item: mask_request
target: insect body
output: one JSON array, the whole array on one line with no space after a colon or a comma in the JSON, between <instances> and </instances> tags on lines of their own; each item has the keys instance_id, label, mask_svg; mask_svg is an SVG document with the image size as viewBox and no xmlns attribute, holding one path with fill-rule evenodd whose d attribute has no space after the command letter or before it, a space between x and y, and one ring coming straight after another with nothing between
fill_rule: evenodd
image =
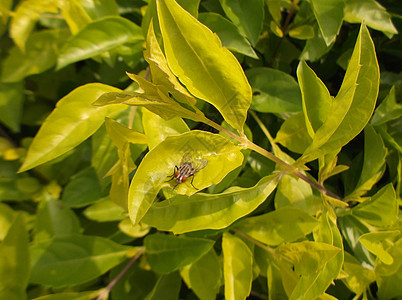
<instances>
[{"instance_id":1,"label":"insect body","mask_svg":"<svg viewBox=\"0 0 402 300\"><path fill-rule=\"evenodd\" d=\"M177 183L173 189L175 189L176 188L178 184L184 183L189 177L192 177L191 184L194 188L198 190L193 184L194 174L198 172L206 166L208 162L206 159L198 160L193 161L192 157L190 153L185 153L183 157L179 166L175 166L175 169L174 173L169 181L173 179Z\"/></svg>"}]
</instances>

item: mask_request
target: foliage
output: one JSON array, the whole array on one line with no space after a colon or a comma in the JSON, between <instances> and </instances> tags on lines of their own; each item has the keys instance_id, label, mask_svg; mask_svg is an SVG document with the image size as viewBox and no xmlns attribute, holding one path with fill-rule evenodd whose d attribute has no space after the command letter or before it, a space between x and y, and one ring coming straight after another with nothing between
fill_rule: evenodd
<instances>
[{"instance_id":1,"label":"foliage","mask_svg":"<svg viewBox=\"0 0 402 300\"><path fill-rule=\"evenodd\" d=\"M402 169L401 90L402 78L400 73L402 13L398 0L193 0L82 1L8 0L0 2L1 63L0 82L0 299L223 299L389 299L402 297L402 240L400 216Z\"/></svg>"}]
</instances>

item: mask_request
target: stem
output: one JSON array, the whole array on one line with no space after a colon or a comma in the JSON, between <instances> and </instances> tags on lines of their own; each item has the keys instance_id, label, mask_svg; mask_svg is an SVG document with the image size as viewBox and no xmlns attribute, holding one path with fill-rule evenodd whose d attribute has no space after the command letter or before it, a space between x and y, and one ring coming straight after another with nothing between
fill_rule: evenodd
<instances>
[{"instance_id":1,"label":"stem","mask_svg":"<svg viewBox=\"0 0 402 300\"><path fill-rule=\"evenodd\" d=\"M277 164L283 169L289 173L298 177L308 183L315 188L320 192L328 196L338 200L342 200L341 198L330 191L315 181L309 178L298 170L296 167L292 166L287 163L261 147L255 144L249 140L244 136L240 136L227 129L205 117L201 121L210 126L222 132L236 140L240 142L243 146L253 150L271 160Z\"/></svg>"},{"instance_id":2,"label":"stem","mask_svg":"<svg viewBox=\"0 0 402 300\"><path fill-rule=\"evenodd\" d=\"M144 251L144 249L145 248L141 247L134 256L131 260L119 274L110 282L106 288L102 290L102 291L97 298L97 300L103 300L107 299L110 292L110 291L114 286L129 269L133 264L140 256Z\"/></svg>"}]
</instances>

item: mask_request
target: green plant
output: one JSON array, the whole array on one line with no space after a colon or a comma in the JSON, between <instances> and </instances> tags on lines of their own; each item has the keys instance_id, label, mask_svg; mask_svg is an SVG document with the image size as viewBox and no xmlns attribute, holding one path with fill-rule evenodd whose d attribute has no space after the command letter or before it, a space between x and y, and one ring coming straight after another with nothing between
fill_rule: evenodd
<instances>
[{"instance_id":1,"label":"green plant","mask_svg":"<svg viewBox=\"0 0 402 300\"><path fill-rule=\"evenodd\" d=\"M401 176L401 106L398 102L402 80L385 58L381 78L377 55L390 53L400 59L400 49L392 44L401 40L388 12L374 0L248 1L177 1L173 0L125 1L39 1L21 1L14 9L10 1L3 1L0 32L8 30L10 38L3 36L0 106L3 112L0 119L7 127L1 140L0 219L2 223L0 251L1 299L74 299L171 299L212 299L223 297L230 299L260 298L265 299L390 299L401 296L401 226L399 215ZM187 176L186 183L174 180L189 153L192 167L202 160L208 162ZM385 6L400 20L396 2L388 1ZM17 133L34 132L39 124L40 128L32 140ZM326 85L314 71L315 67L325 77ZM54 109L51 102L61 96ZM368 27L378 30L371 36Z\"/></svg>"}]
</instances>

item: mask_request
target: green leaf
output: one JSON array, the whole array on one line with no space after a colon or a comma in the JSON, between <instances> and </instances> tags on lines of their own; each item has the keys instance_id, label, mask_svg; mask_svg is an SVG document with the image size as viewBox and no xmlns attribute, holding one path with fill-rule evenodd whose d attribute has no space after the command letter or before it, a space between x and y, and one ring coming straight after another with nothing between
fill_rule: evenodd
<instances>
[{"instance_id":1,"label":"green leaf","mask_svg":"<svg viewBox=\"0 0 402 300\"><path fill-rule=\"evenodd\" d=\"M161 299L168 300L179 300L179 295L181 284L181 280L179 272L172 272L174 273L167 274L160 277L159 278L153 289L147 296L144 300L157 300Z\"/></svg>"},{"instance_id":2,"label":"green leaf","mask_svg":"<svg viewBox=\"0 0 402 300\"><path fill-rule=\"evenodd\" d=\"M199 299L203 300L212 300L216 299L216 295L218 294L221 283L222 277L222 268L221 263L214 249L212 249L195 262L190 265L184 267L180 272L183 279L188 287L192 289Z\"/></svg>"},{"instance_id":3,"label":"green leaf","mask_svg":"<svg viewBox=\"0 0 402 300\"><path fill-rule=\"evenodd\" d=\"M370 284L376 280L375 274L373 270L362 266L362 264L353 256L347 252L345 252L345 260L343 266L343 270L348 276L342 279L342 280L350 290L354 292L357 295L361 295L364 291L368 289Z\"/></svg>"},{"instance_id":4,"label":"green leaf","mask_svg":"<svg viewBox=\"0 0 402 300\"><path fill-rule=\"evenodd\" d=\"M253 89L253 98L251 106L253 109L261 112L284 113L297 112L301 111L301 105L302 101L299 87L298 86L293 77L281 71L273 69L260 67L261 68L253 68L248 70L246 74Z\"/></svg>"},{"instance_id":5,"label":"green leaf","mask_svg":"<svg viewBox=\"0 0 402 300\"><path fill-rule=\"evenodd\" d=\"M149 235L145 238L144 242L147 260L153 270L159 273L169 273L192 263L196 261L210 250L214 244L214 241L206 239L177 236L162 234L152 234L154 235Z\"/></svg>"},{"instance_id":6,"label":"green leaf","mask_svg":"<svg viewBox=\"0 0 402 300\"><path fill-rule=\"evenodd\" d=\"M89 167L77 173L71 177L69 182L64 189L62 197L62 202L70 207L80 207L85 206L94 202L98 200L104 196L97 176L93 168Z\"/></svg>"},{"instance_id":7,"label":"green leaf","mask_svg":"<svg viewBox=\"0 0 402 300\"><path fill-rule=\"evenodd\" d=\"M83 214L89 219L99 222L107 222L123 220L126 216L126 211L122 207L118 205L113 201L107 198L95 203L84 210Z\"/></svg>"},{"instance_id":8,"label":"green leaf","mask_svg":"<svg viewBox=\"0 0 402 300\"><path fill-rule=\"evenodd\" d=\"M398 216L399 206L392 183L389 183L377 192L371 199L360 204L354 207L351 211L353 215L362 220L374 226L385 227L391 225L398 220Z\"/></svg>"},{"instance_id":9,"label":"green leaf","mask_svg":"<svg viewBox=\"0 0 402 300\"><path fill-rule=\"evenodd\" d=\"M264 0L250 0L246 2L241 0L219 0L225 13L229 18L250 41L253 46L257 43L260 33L262 29L264 16Z\"/></svg>"},{"instance_id":10,"label":"green leaf","mask_svg":"<svg viewBox=\"0 0 402 300\"><path fill-rule=\"evenodd\" d=\"M364 131L365 136L364 157L363 167L361 171L359 180L353 192L347 196L344 200L349 201L357 200L374 186L381 177L384 171L385 165L385 158L387 154L387 150L381 137L374 129L371 125L367 125Z\"/></svg>"},{"instance_id":11,"label":"green leaf","mask_svg":"<svg viewBox=\"0 0 402 300\"><path fill-rule=\"evenodd\" d=\"M402 295L402 285L399 283L402 282L402 268L398 268L400 269L395 273L389 276L385 276L377 278L378 288L378 295L379 299L396 299Z\"/></svg>"},{"instance_id":12,"label":"green leaf","mask_svg":"<svg viewBox=\"0 0 402 300\"><path fill-rule=\"evenodd\" d=\"M314 38L315 34L314 31L314 27L310 25L299 25L301 26L292 27L289 31L289 36L293 38L304 40L308 40L309 39Z\"/></svg>"},{"instance_id":13,"label":"green leaf","mask_svg":"<svg viewBox=\"0 0 402 300\"><path fill-rule=\"evenodd\" d=\"M221 41L223 46L226 47L232 51L257 59L259 58L251 46L249 41L240 33L235 25L220 15L216 13L210 13L203 13L199 14L199 21L205 25L218 35Z\"/></svg>"},{"instance_id":14,"label":"green leaf","mask_svg":"<svg viewBox=\"0 0 402 300\"><path fill-rule=\"evenodd\" d=\"M154 204L150 209L143 219L143 222L160 230L164 230L171 231L175 234L205 229L221 229L228 226L238 219L246 215L256 209L270 195L277 185L278 179L275 175L263 178L256 186L249 188L245 188L233 187L220 194L197 194L190 197L179 195L173 198Z\"/></svg>"},{"instance_id":15,"label":"green leaf","mask_svg":"<svg viewBox=\"0 0 402 300\"><path fill-rule=\"evenodd\" d=\"M309 233L311 233L318 224L317 220L306 213L298 209L290 207L284 207L274 211L261 215L244 219L234 226L244 233L265 244L274 246L279 245L285 242L291 242L302 238Z\"/></svg>"},{"instance_id":16,"label":"green leaf","mask_svg":"<svg viewBox=\"0 0 402 300\"><path fill-rule=\"evenodd\" d=\"M0 83L0 111L3 111L0 115L0 121L12 130L12 131L17 132L20 130L21 117L23 108L24 99L23 90L23 86L22 82L18 82L14 83Z\"/></svg>"},{"instance_id":17,"label":"green leaf","mask_svg":"<svg viewBox=\"0 0 402 300\"><path fill-rule=\"evenodd\" d=\"M36 298L32 299L35 300L67 300L65 299L74 300L89 300L93 299L97 297L99 293L98 291L87 291L85 292L78 292L80 293L71 292L57 293L43 296Z\"/></svg>"},{"instance_id":18,"label":"green leaf","mask_svg":"<svg viewBox=\"0 0 402 300\"><path fill-rule=\"evenodd\" d=\"M394 260L390 253L388 253L386 248L388 243L387 244L387 239L391 239L396 237L401 233L396 230L392 231L388 231L372 232L362 235L359 240L369 251L377 256L377 258L381 260L384 264L391 265L394 261Z\"/></svg>"},{"instance_id":19,"label":"green leaf","mask_svg":"<svg viewBox=\"0 0 402 300\"><path fill-rule=\"evenodd\" d=\"M322 215L319 220L320 224L314 231L314 238L317 243L325 243L334 250L327 249L331 252L326 254L334 254L336 255L321 265L319 261L320 268L315 271L317 272L309 272L302 276L301 276L294 289L289 299L314 299L323 294L334 279L338 278L343 262L343 250L342 237L335 223L329 217L330 213L328 212ZM301 261L302 270L308 271L311 268L306 261ZM328 259L330 255L327 256Z\"/></svg>"},{"instance_id":20,"label":"green leaf","mask_svg":"<svg viewBox=\"0 0 402 300\"><path fill-rule=\"evenodd\" d=\"M391 16L384 7L380 5L377 1L373 0L345 0L345 14L344 18L346 22L355 23L360 23L365 22L368 26L383 32L390 38L395 34L399 33L392 23Z\"/></svg>"},{"instance_id":21,"label":"green leaf","mask_svg":"<svg viewBox=\"0 0 402 300\"><path fill-rule=\"evenodd\" d=\"M178 184L172 180L167 182L174 172L175 166L179 166L185 154L190 153L194 160L194 164L203 159L208 161L206 167L201 170L192 177L193 185L199 189L207 188L210 185L219 183L230 171L241 165L243 158L240 147L233 145L230 141L219 135L209 133L200 131L193 131L177 136L170 136L153 149L144 157L135 174L130 186L128 208L130 217L134 225L138 223L146 213L151 206L162 185L168 185L172 187ZM175 190L179 193L183 193L189 195L194 194L197 190L188 182L176 186Z\"/></svg>"},{"instance_id":22,"label":"green leaf","mask_svg":"<svg viewBox=\"0 0 402 300\"><path fill-rule=\"evenodd\" d=\"M318 272L332 259L342 250L329 244L309 241L304 241L297 243L292 243L284 244L275 249L275 255L282 258L287 260L293 263L294 268L294 272L299 276L310 276Z\"/></svg>"},{"instance_id":23,"label":"green leaf","mask_svg":"<svg viewBox=\"0 0 402 300\"><path fill-rule=\"evenodd\" d=\"M81 3L78 1L69 1L64 3L62 7L62 14L66 23L67 23L70 30L73 35L77 34L84 26L91 22L91 18L89 14L85 11L83 3ZM93 5L97 5L94 2Z\"/></svg>"},{"instance_id":24,"label":"green leaf","mask_svg":"<svg viewBox=\"0 0 402 300\"><path fill-rule=\"evenodd\" d=\"M77 217L71 209L66 206L63 202L50 199L49 200L42 202L39 207L36 217L35 228L35 242L46 240L56 236L77 234L80 233L80 226L79 221Z\"/></svg>"},{"instance_id":25,"label":"green leaf","mask_svg":"<svg viewBox=\"0 0 402 300\"><path fill-rule=\"evenodd\" d=\"M222 47L219 39L206 27L184 10L173 0L158 1L158 15L163 38L165 51L168 63L173 72L193 95L210 103L216 107L231 126L238 130L242 131L246 116L251 100L251 90L240 64L229 50Z\"/></svg>"},{"instance_id":26,"label":"green leaf","mask_svg":"<svg viewBox=\"0 0 402 300\"><path fill-rule=\"evenodd\" d=\"M395 86L394 84L389 92L389 93L379 106L377 107L373 116L371 120L371 124L377 126L398 118L402 115L402 104L397 103L395 91Z\"/></svg>"},{"instance_id":27,"label":"green leaf","mask_svg":"<svg viewBox=\"0 0 402 300\"><path fill-rule=\"evenodd\" d=\"M7 58L3 61L1 73L1 80L4 82L16 82L21 80L30 75L41 73L50 68L56 63L57 55L56 51L58 34L59 36L62 31L56 30L50 30L33 33L27 41L27 48L26 52L22 52L19 48L15 47L11 49Z\"/></svg>"},{"instance_id":28,"label":"green leaf","mask_svg":"<svg viewBox=\"0 0 402 300\"><path fill-rule=\"evenodd\" d=\"M0 282L0 299L26 299L26 289L28 285L28 281L30 272L30 255L28 245L28 233L25 228L24 220L20 213L15 219L2 243L0 245L0 278L3 278Z\"/></svg>"},{"instance_id":29,"label":"green leaf","mask_svg":"<svg viewBox=\"0 0 402 300\"><path fill-rule=\"evenodd\" d=\"M365 126L369 120L373 112L378 94L379 82L379 68L376 58L374 46L366 27L362 24L353 54L340 89L330 108L331 114L329 114L323 124L315 133L312 144L308 147L299 161L304 163L313 160L342 147L355 137Z\"/></svg>"},{"instance_id":30,"label":"green leaf","mask_svg":"<svg viewBox=\"0 0 402 300\"><path fill-rule=\"evenodd\" d=\"M58 60L58 70L69 64L92 57L115 48L125 43L142 40L143 37L141 28L132 22L124 18L117 16L111 16L96 20L88 24L68 41L63 47L60 52Z\"/></svg>"},{"instance_id":31,"label":"green leaf","mask_svg":"<svg viewBox=\"0 0 402 300\"><path fill-rule=\"evenodd\" d=\"M313 10L315 16L319 25L322 34L327 45L328 46L334 42L342 24L344 12L344 7L345 5L344 0L310 0Z\"/></svg>"},{"instance_id":32,"label":"green leaf","mask_svg":"<svg viewBox=\"0 0 402 300\"><path fill-rule=\"evenodd\" d=\"M170 120L165 120L153 113L145 109L143 112L143 116L142 121L144 129L145 134L148 138L148 145L149 149L152 149L164 140L169 136L179 135L189 131L187 124L180 118L174 118Z\"/></svg>"},{"instance_id":33,"label":"green leaf","mask_svg":"<svg viewBox=\"0 0 402 300\"><path fill-rule=\"evenodd\" d=\"M298 66L297 71L297 75L301 91L303 103L303 111L305 118L306 127L310 136L313 137L316 131L320 128L327 118L333 100L324 84L307 64L305 61L301 61Z\"/></svg>"},{"instance_id":34,"label":"green leaf","mask_svg":"<svg viewBox=\"0 0 402 300\"><path fill-rule=\"evenodd\" d=\"M24 1L20 2L14 13L10 26L10 36L23 54L25 50L31 47L24 45L39 18L41 13L47 12L52 13L57 13L58 7L57 1L53 0L39 0L35 1Z\"/></svg>"},{"instance_id":35,"label":"green leaf","mask_svg":"<svg viewBox=\"0 0 402 300\"><path fill-rule=\"evenodd\" d=\"M304 60L308 60L312 62L317 61L330 51L333 45L334 44L328 45L327 45L325 40L320 31L317 25L315 26L314 27L314 32L315 34L313 38L307 40L304 48L299 58Z\"/></svg>"},{"instance_id":36,"label":"green leaf","mask_svg":"<svg viewBox=\"0 0 402 300\"><path fill-rule=\"evenodd\" d=\"M312 139L307 130L306 124L305 117L301 111L291 116L284 121L276 135L275 139L275 143L279 143L281 144L290 150L297 153L303 153L308 147L311 143Z\"/></svg>"},{"instance_id":37,"label":"green leaf","mask_svg":"<svg viewBox=\"0 0 402 300\"><path fill-rule=\"evenodd\" d=\"M62 236L49 240L34 244L31 248L31 260L32 272L30 282L55 287L60 287L76 285L86 282L98 277L106 272L126 259L127 253L133 247L123 246L115 243L107 239L93 236L70 235L68 236Z\"/></svg>"},{"instance_id":38,"label":"green leaf","mask_svg":"<svg viewBox=\"0 0 402 300\"><path fill-rule=\"evenodd\" d=\"M226 232L224 232L222 240L222 246L224 270L225 295L225 299L231 300L238 299L245 299L250 294L252 281L252 271L253 257L251 251L241 239Z\"/></svg>"},{"instance_id":39,"label":"green leaf","mask_svg":"<svg viewBox=\"0 0 402 300\"><path fill-rule=\"evenodd\" d=\"M19 172L25 171L56 158L72 149L92 135L102 124L105 117L119 111L123 110L126 106L114 105L116 106L97 107L90 105L103 93L119 90L102 84L87 84L76 89L60 100L52 113L48 116L35 137L30 147L26 158Z\"/></svg>"}]
</instances>

